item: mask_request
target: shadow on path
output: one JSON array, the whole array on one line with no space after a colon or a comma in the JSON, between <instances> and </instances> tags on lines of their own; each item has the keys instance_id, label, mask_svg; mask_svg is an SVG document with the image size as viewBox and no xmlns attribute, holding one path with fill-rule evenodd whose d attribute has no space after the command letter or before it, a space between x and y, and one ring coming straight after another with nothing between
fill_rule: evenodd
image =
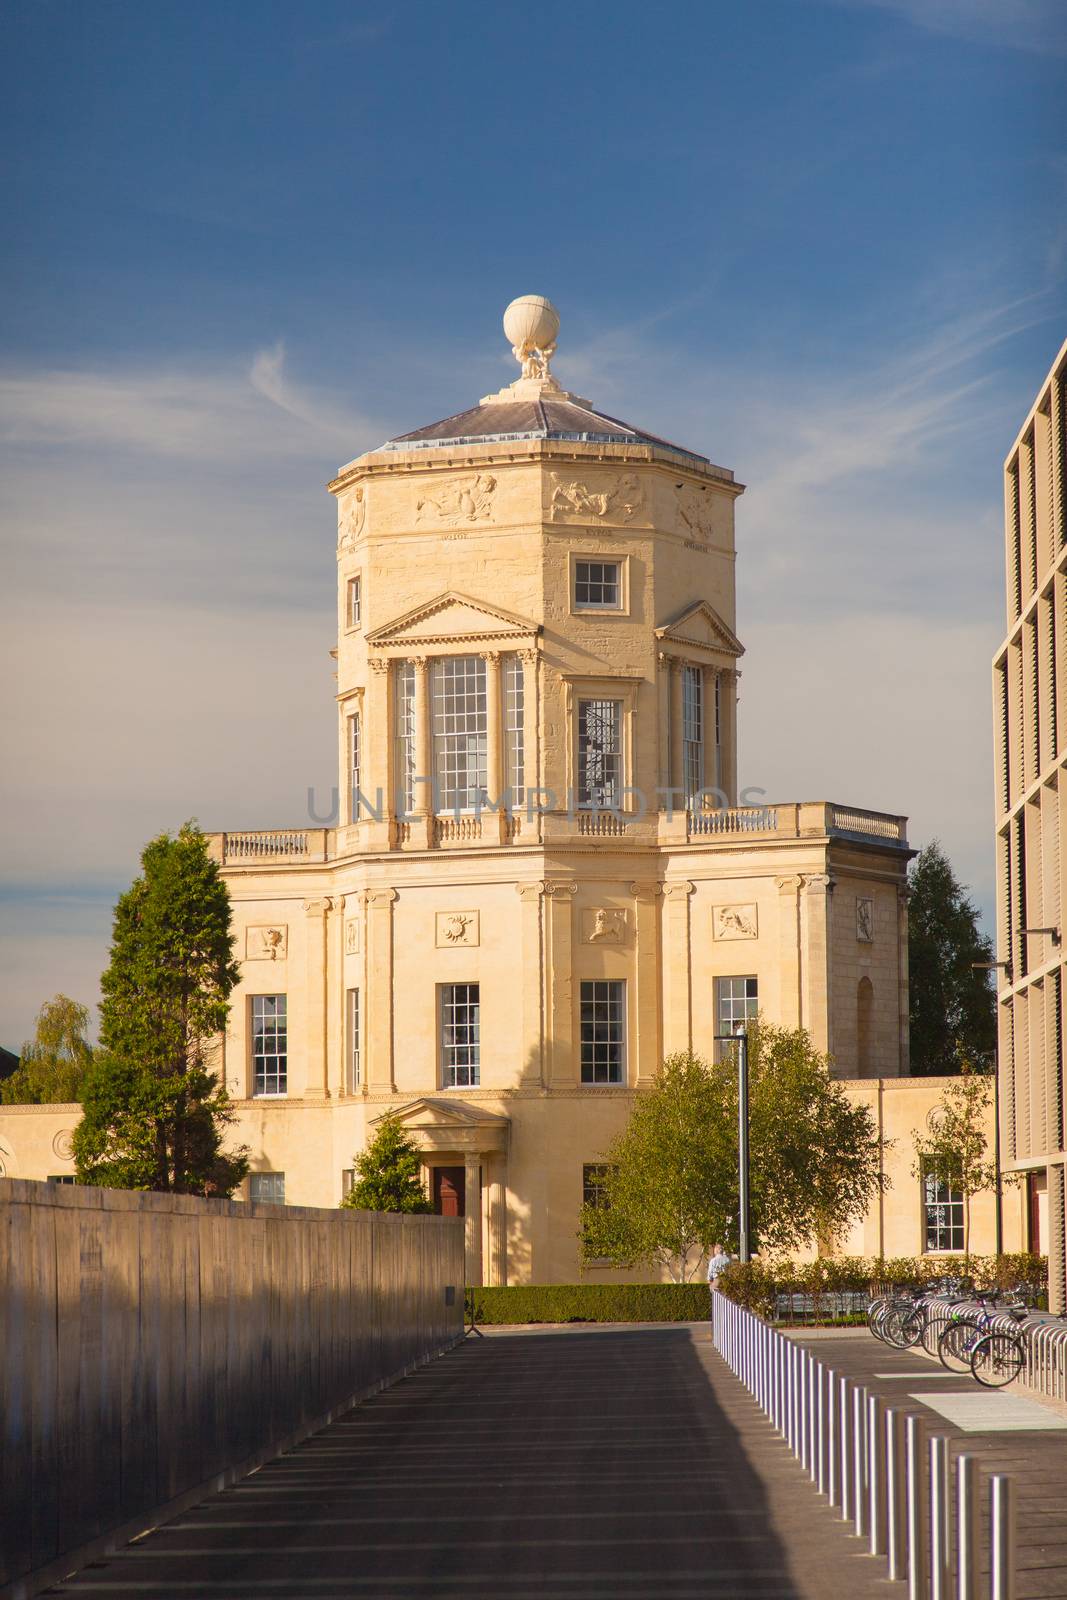
<instances>
[{"instance_id":1,"label":"shadow on path","mask_svg":"<svg viewBox=\"0 0 1067 1600\"><path fill-rule=\"evenodd\" d=\"M764 1487L715 1389L735 1382L723 1369L709 1381L716 1358L687 1326L530 1332L469 1341L224 1492L48 1593L84 1596L302 1600L459 1596L488 1600L616 1600L680 1600L695 1597L795 1600L836 1590L834 1582L795 1585ZM836 1532L825 1537L830 1567L856 1562L846 1539ZM814 1490L791 1482L789 1494L809 1495L816 1511ZM774 1454L774 1471L797 1472Z\"/></svg>"}]
</instances>

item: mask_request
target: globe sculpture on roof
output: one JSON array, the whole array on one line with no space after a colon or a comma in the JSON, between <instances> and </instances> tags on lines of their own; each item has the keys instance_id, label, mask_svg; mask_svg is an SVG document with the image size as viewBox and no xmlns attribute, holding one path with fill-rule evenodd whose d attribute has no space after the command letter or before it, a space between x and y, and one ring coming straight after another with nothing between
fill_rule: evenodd
<instances>
[{"instance_id":1,"label":"globe sculpture on roof","mask_svg":"<svg viewBox=\"0 0 1067 1600\"><path fill-rule=\"evenodd\" d=\"M544 296L526 295L515 299L506 308L503 319L504 331L521 366L523 378L544 378L550 377L549 363L555 351L560 322L559 315L552 303Z\"/></svg>"}]
</instances>

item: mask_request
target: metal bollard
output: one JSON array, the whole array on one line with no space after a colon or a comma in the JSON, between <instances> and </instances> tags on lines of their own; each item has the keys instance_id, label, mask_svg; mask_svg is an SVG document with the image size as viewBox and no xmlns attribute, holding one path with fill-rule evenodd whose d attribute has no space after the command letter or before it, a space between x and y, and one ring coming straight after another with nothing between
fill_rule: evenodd
<instances>
[{"instance_id":1,"label":"metal bollard","mask_svg":"<svg viewBox=\"0 0 1067 1600\"><path fill-rule=\"evenodd\" d=\"M991 1563L990 1592L991 1600L1016 1600L1016 1552L1015 1545L1016 1525L1014 1480L997 1473L991 1477L991 1518L990 1541Z\"/></svg>"},{"instance_id":2,"label":"metal bollard","mask_svg":"<svg viewBox=\"0 0 1067 1600\"><path fill-rule=\"evenodd\" d=\"M848 1378L842 1377L839 1381L839 1419L840 1441L839 1457L840 1467L840 1502L842 1518L845 1522L852 1522L854 1513L853 1476L853 1386Z\"/></svg>"},{"instance_id":3,"label":"metal bollard","mask_svg":"<svg viewBox=\"0 0 1067 1600\"><path fill-rule=\"evenodd\" d=\"M957 1463L957 1600L979 1600L978 1547L978 1458L970 1454L961 1454Z\"/></svg>"},{"instance_id":4,"label":"metal bollard","mask_svg":"<svg viewBox=\"0 0 1067 1600\"><path fill-rule=\"evenodd\" d=\"M928 1582L928 1504L926 1494L926 1460L924 1452L925 1427L922 1417L910 1414L905 1420L906 1450L906 1499L908 1600L928 1600L929 1591Z\"/></svg>"},{"instance_id":5,"label":"metal bollard","mask_svg":"<svg viewBox=\"0 0 1067 1600\"><path fill-rule=\"evenodd\" d=\"M905 1413L891 1407L885 1413L886 1546L890 1581L903 1581L907 1568L907 1551Z\"/></svg>"},{"instance_id":6,"label":"metal bollard","mask_svg":"<svg viewBox=\"0 0 1067 1600\"><path fill-rule=\"evenodd\" d=\"M871 1395L868 1399L868 1441L869 1550L871 1555L884 1555L886 1551L886 1445L884 1404L877 1396Z\"/></svg>"},{"instance_id":7,"label":"metal bollard","mask_svg":"<svg viewBox=\"0 0 1067 1600\"><path fill-rule=\"evenodd\" d=\"M839 1385L837 1375L831 1370L827 1370L826 1405L826 1491L830 1506L839 1505L840 1495L838 1407Z\"/></svg>"},{"instance_id":8,"label":"metal bollard","mask_svg":"<svg viewBox=\"0 0 1067 1600\"><path fill-rule=\"evenodd\" d=\"M930 1492L930 1600L951 1600L950 1591L951 1568L950 1539L949 1438L939 1435L929 1440Z\"/></svg>"},{"instance_id":9,"label":"metal bollard","mask_svg":"<svg viewBox=\"0 0 1067 1600\"><path fill-rule=\"evenodd\" d=\"M806 1470L808 1463L809 1380L810 1376L807 1352L799 1349L799 1391L800 1397L798 1437L796 1452L802 1465Z\"/></svg>"},{"instance_id":10,"label":"metal bollard","mask_svg":"<svg viewBox=\"0 0 1067 1600\"><path fill-rule=\"evenodd\" d=\"M813 1358L812 1375L812 1390L813 1398L811 1454L812 1458L811 1475L820 1494L825 1492L825 1468L823 1458L825 1431L824 1404L824 1382L825 1370L821 1362Z\"/></svg>"},{"instance_id":11,"label":"metal bollard","mask_svg":"<svg viewBox=\"0 0 1067 1600\"><path fill-rule=\"evenodd\" d=\"M853 1484L853 1519L856 1536L862 1538L867 1534L869 1509L867 1494L867 1454L868 1390L862 1385L853 1388L853 1458L852 1462Z\"/></svg>"}]
</instances>

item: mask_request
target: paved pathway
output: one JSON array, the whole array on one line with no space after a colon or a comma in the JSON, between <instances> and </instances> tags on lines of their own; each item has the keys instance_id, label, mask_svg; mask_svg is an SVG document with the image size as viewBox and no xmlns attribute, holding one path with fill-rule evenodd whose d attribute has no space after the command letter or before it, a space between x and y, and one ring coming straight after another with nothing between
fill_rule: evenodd
<instances>
[{"instance_id":1,"label":"paved pathway","mask_svg":"<svg viewBox=\"0 0 1067 1600\"><path fill-rule=\"evenodd\" d=\"M342 1600L421 1600L438 1596L482 1600L818 1600L845 1594L852 1600L885 1600L884 1565L868 1557L808 1481L753 1402L712 1349L706 1325L499 1331L469 1341L238 1484L49 1592L76 1600L102 1595L111 1600Z\"/></svg>"},{"instance_id":2,"label":"paved pathway","mask_svg":"<svg viewBox=\"0 0 1067 1600\"><path fill-rule=\"evenodd\" d=\"M920 1351L897 1352L878 1342L865 1329L839 1333L797 1335L797 1340L834 1371L864 1384L895 1406L924 1415L928 1432L948 1435L953 1459L964 1451L977 1455L982 1473L1007 1472L1015 1478L1018 1489L1018 1600L1046 1600L1067 1597L1067 1423L1067 1406L1040 1403L1013 1386L1009 1391L989 1391L978 1386L969 1374L953 1375ZM983 1490L983 1525L986 1509Z\"/></svg>"}]
</instances>

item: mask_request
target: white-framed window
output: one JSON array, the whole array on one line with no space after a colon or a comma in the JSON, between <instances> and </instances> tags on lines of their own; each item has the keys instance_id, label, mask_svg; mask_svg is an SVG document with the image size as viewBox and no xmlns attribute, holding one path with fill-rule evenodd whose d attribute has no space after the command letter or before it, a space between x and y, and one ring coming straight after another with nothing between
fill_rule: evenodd
<instances>
[{"instance_id":1,"label":"white-framed window","mask_svg":"<svg viewBox=\"0 0 1067 1600\"><path fill-rule=\"evenodd\" d=\"M342 1169L341 1176L341 1192L342 1200L346 1199L352 1192L356 1184L356 1170L354 1167Z\"/></svg>"},{"instance_id":2,"label":"white-framed window","mask_svg":"<svg viewBox=\"0 0 1067 1600\"><path fill-rule=\"evenodd\" d=\"M60 1174L56 1175L48 1175L47 1182L51 1184L68 1185L72 1185L76 1184L76 1174Z\"/></svg>"},{"instance_id":3,"label":"white-framed window","mask_svg":"<svg viewBox=\"0 0 1067 1600\"><path fill-rule=\"evenodd\" d=\"M357 987L347 990L347 1038L348 1090L353 1093L359 1088L361 1081L361 1027L360 992Z\"/></svg>"},{"instance_id":4,"label":"white-framed window","mask_svg":"<svg viewBox=\"0 0 1067 1600\"><path fill-rule=\"evenodd\" d=\"M961 1192L942 1182L926 1172L921 1180L924 1223L924 1252L961 1252L964 1247L964 1198Z\"/></svg>"},{"instance_id":5,"label":"white-framed window","mask_svg":"<svg viewBox=\"0 0 1067 1600\"><path fill-rule=\"evenodd\" d=\"M285 1172L261 1172L249 1174L249 1199L253 1202L281 1205L285 1204Z\"/></svg>"},{"instance_id":6,"label":"white-framed window","mask_svg":"<svg viewBox=\"0 0 1067 1600\"><path fill-rule=\"evenodd\" d=\"M439 985L440 1031L440 1046L442 1083L445 1088L477 1087L480 1081L480 986L477 982Z\"/></svg>"},{"instance_id":7,"label":"white-framed window","mask_svg":"<svg viewBox=\"0 0 1067 1600\"><path fill-rule=\"evenodd\" d=\"M287 1011L285 995L256 995L251 997L253 1096L284 1096L287 1092Z\"/></svg>"},{"instance_id":8,"label":"white-framed window","mask_svg":"<svg viewBox=\"0 0 1067 1600\"><path fill-rule=\"evenodd\" d=\"M574 610L618 611L623 606L622 562L595 560L575 557L573 565L574 579Z\"/></svg>"},{"instance_id":9,"label":"white-framed window","mask_svg":"<svg viewBox=\"0 0 1067 1600\"><path fill-rule=\"evenodd\" d=\"M503 687L504 717L505 783L510 790L513 806L525 802L524 724L524 673L522 659L516 654L508 654L503 659L504 682Z\"/></svg>"},{"instance_id":10,"label":"white-framed window","mask_svg":"<svg viewBox=\"0 0 1067 1600\"><path fill-rule=\"evenodd\" d=\"M346 590L346 627L350 630L360 628L362 618L362 594L361 575L356 574L348 579Z\"/></svg>"},{"instance_id":11,"label":"white-framed window","mask_svg":"<svg viewBox=\"0 0 1067 1600\"><path fill-rule=\"evenodd\" d=\"M715 979L715 999L716 1035L734 1035L744 1026L758 1017L758 982L755 976L732 976ZM732 1046L720 1042L717 1046L718 1057L732 1050Z\"/></svg>"},{"instance_id":12,"label":"white-framed window","mask_svg":"<svg viewBox=\"0 0 1067 1600\"><path fill-rule=\"evenodd\" d=\"M434 768L437 789L436 802L440 810L471 810L486 799L487 767L487 711L486 660L480 656L447 656L435 659L432 666L432 685Z\"/></svg>"},{"instance_id":13,"label":"white-framed window","mask_svg":"<svg viewBox=\"0 0 1067 1600\"><path fill-rule=\"evenodd\" d=\"M703 668L685 663L682 668L683 758L683 782L687 803L691 806L697 801L704 784L704 701Z\"/></svg>"},{"instance_id":14,"label":"white-framed window","mask_svg":"<svg viewBox=\"0 0 1067 1600\"><path fill-rule=\"evenodd\" d=\"M605 1162L582 1164L582 1197L584 1205L600 1210L608 1208L606 1188L611 1166Z\"/></svg>"},{"instance_id":15,"label":"white-framed window","mask_svg":"<svg viewBox=\"0 0 1067 1600\"><path fill-rule=\"evenodd\" d=\"M596 698L578 700L577 756L578 804L585 807L613 807L619 804L623 782L622 714L623 704L621 700Z\"/></svg>"},{"instance_id":16,"label":"white-framed window","mask_svg":"<svg viewBox=\"0 0 1067 1600\"><path fill-rule=\"evenodd\" d=\"M348 758L350 797L349 819L354 823L360 819L361 809L360 797L361 777L361 714L357 711L348 717Z\"/></svg>"},{"instance_id":17,"label":"white-framed window","mask_svg":"<svg viewBox=\"0 0 1067 1600\"><path fill-rule=\"evenodd\" d=\"M624 1084L626 1076L626 986L624 981L581 981L580 992L581 1017L580 1022L581 1079L583 1084Z\"/></svg>"},{"instance_id":18,"label":"white-framed window","mask_svg":"<svg viewBox=\"0 0 1067 1600\"><path fill-rule=\"evenodd\" d=\"M395 711L395 781L397 814L410 815L414 806L415 750L415 665L408 660L396 663L394 671Z\"/></svg>"}]
</instances>

